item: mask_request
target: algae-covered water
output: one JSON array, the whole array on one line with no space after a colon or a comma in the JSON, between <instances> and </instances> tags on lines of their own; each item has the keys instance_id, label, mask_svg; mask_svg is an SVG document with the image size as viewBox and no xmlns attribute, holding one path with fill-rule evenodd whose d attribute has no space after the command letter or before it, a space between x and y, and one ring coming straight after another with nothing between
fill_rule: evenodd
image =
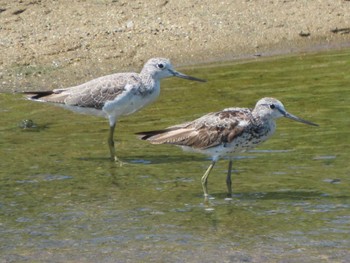
<instances>
[{"instance_id":1,"label":"algae-covered water","mask_svg":"<svg viewBox=\"0 0 350 263\"><path fill-rule=\"evenodd\" d=\"M108 126L107 120L85 115L79 115L58 107L24 100L20 95L0 94L0 262L349 262L350 258L350 117L350 50L236 62L180 70L185 73L207 79L208 83L198 83L177 79L163 80L161 96L157 102L135 114L123 119L117 125L116 135L118 156L128 163L122 167L110 161L107 144ZM289 112L308 120L318 123L319 127L308 126L285 119L278 120L277 132L271 139L251 152L238 156L234 163L233 188L235 195L233 200L225 200L226 194L225 175L227 171L227 160L220 160L209 178L209 191L213 197L208 204L203 202L200 178L211 161L204 156L184 153L179 148L168 145L151 145L136 138L134 132L162 128L196 118L206 113L229 107L253 107L258 99L269 95L282 101Z\"/></svg>"}]
</instances>

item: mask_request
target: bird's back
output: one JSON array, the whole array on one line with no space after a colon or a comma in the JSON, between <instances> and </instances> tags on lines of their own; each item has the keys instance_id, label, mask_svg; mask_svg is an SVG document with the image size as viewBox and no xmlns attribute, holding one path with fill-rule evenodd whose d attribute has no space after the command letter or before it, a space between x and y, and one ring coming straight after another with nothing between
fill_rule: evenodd
<instances>
[{"instance_id":1,"label":"bird's back","mask_svg":"<svg viewBox=\"0 0 350 263\"><path fill-rule=\"evenodd\" d=\"M115 74L109 75L102 77L97 78L80 85L64 89L59 89L53 90L54 94L49 97L45 97L46 101L61 103L72 106L87 107L98 109L102 109L106 101L110 101L114 99L125 90L126 85L140 86L142 82L137 73L117 73Z\"/></svg>"},{"instance_id":2,"label":"bird's back","mask_svg":"<svg viewBox=\"0 0 350 263\"><path fill-rule=\"evenodd\" d=\"M169 127L165 130L153 131L146 133L140 133L144 134L143 139L146 139L156 144L160 144L165 143L192 147L201 149L213 147L221 143L232 141L237 136L242 133L245 127L249 122L247 118L252 110L246 109L230 108L219 112L211 113L205 115L193 121Z\"/></svg>"}]
</instances>

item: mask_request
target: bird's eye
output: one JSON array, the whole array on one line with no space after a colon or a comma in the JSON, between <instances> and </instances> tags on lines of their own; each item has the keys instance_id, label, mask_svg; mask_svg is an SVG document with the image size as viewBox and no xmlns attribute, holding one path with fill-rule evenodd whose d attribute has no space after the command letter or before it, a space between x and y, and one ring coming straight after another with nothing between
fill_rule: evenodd
<instances>
[{"instance_id":1,"label":"bird's eye","mask_svg":"<svg viewBox=\"0 0 350 263\"><path fill-rule=\"evenodd\" d=\"M273 104L271 104L270 107L270 109L275 109L275 105Z\"/></svg>"},{"instance_id":2,"label":"bird's eye","mask_svg":"<svg viewBox=\"0 0 350 263\"><path fill-rule=\"evenodd\" d=\"M157 67L161 69L165 68L164 67L164 64L160 63L156 65L158 66Z\"/></svg>"}]
</instances>

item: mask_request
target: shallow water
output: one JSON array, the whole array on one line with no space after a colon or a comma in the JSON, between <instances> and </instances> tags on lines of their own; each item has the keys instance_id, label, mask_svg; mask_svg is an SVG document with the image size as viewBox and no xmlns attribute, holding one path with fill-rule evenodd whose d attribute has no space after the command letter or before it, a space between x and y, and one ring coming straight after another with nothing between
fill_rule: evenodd
<instances>
[{"instance_id":1,"label":"shallow water","mask_svg":"<svg viewBox=\"0 0 350 263\"><path fill-rule=\"evenodd\" d=\"M161 96L157 102L145 109L119 122L116 135L118 155L129 164L121 167L109 161L107 142L108 121L94 117L75 114L60 108L24 100L20 95L0 94L0 158L0 242L1 262L229 262L348 262L350 257L349 136L350 118L350 50L255 60L195 68L181 71L209 80L206 84L173 79L163 81ZM279 120L276 134L267 142L251 152L237 157L234 166L233 182L235 198L225 201L227 161L221 160L214 169L209 179L209 191L213 197L208 204L203 202L200 178L211 161L204 156L184 153L179 148L167 145L154 146L135 138L134 132L160 128L190 120L209 112L233 106L252 107L258 99L267 96L279 98L291 113L317 123L321 127L313 127L287 120ZM23 120L31 120L35 123L27 127Z\"/></svg>"}]
</instances>

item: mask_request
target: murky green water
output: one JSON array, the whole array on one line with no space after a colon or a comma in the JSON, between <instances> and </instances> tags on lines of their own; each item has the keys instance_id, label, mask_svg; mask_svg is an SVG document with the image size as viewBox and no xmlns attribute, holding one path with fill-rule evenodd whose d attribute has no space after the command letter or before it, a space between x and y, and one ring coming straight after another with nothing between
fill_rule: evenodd
<instances>
[{"instance_id":1,"label":"murky green water","mask_svg":"<svg viewBox=\"0 0 350 263\"><path fill-rule=\"evenodd\" d=\"M1 262L249 262L348 262L350 258L350 177L349 154L350 138L350 49L346 51L268 59L205 67L183 71L195 76L207 78L209 82L204 84L172 79L163 81L161 97L157 102L136 114L122 120L117 128L118 154L130 164L120 167L109 161L107 143L108 124L106 120L72 113L60 108L24 100L20 95L0 94L0 242ZM213 171L209 180L209 191L215 197L207 207L203 202L200 178L210 162L205 156L183 153L180 149L168 145L154 146L135 139L134 132L164 127L196 118L205 113L233 106L253 106L258 99L267 96L279 98L291 113L320 124L318 128L305 125L288 120L279 120L276 134L267 142L252 152L236 158L233 182L236 197L231 201L225 201L227 161L221 160ZM19 127L23 119L32 119L38 127L27 130Z\"/></svg>"}]
</instances>

